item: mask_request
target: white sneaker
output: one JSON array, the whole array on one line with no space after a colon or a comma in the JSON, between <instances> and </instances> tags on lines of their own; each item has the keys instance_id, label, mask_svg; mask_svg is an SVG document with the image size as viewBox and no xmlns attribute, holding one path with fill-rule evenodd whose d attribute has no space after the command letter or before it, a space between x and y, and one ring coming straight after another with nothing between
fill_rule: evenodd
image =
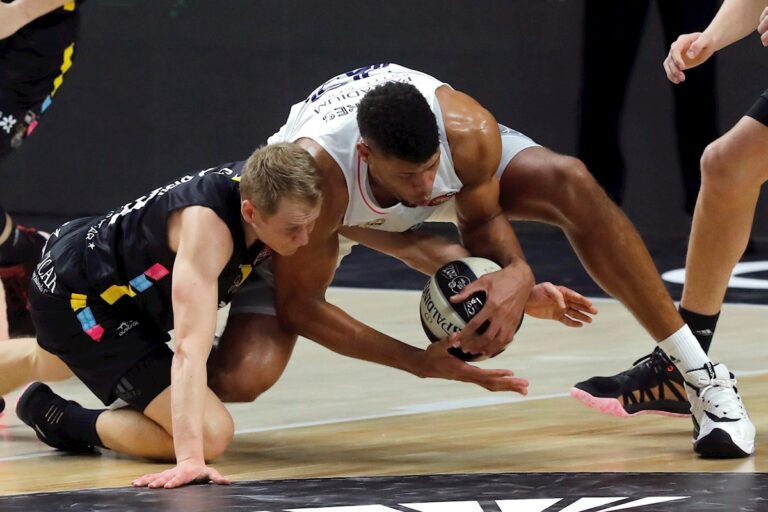
<instances>
[{"instance_id":1,"label":"white sneaker","mask_svg":"<svg viewBox=\"0 0 768 512\"><path fill-rule=\"evenodd\" d=\"M735 387L736 381L724 364L707 363L703 368L689 371L684 374L685 386L691 406L691 411L694 422L693 441L694 451L704 457L733 458L750 456L754 451L755 427L749 418Z\"/></svg>"}]
</instances>

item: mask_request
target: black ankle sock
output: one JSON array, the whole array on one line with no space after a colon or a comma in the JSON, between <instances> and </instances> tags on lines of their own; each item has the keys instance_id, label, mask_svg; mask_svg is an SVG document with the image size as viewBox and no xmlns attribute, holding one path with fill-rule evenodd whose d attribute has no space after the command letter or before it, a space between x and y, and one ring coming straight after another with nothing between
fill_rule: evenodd
<instances>
[{"instance_id":1,"label":"black ankle sock","mask_svg":"<svg viewBox=\"0 0 768 512\"><path fill-rule=\"evenodd\" d=\"M714 315L704 315L689 311L680 306L679 311L681 316L694 334L705 353L708 353L719 317L719 312Z\"/></svg>"},{"instance_id":2,"label":"black ankle sock","mask_svg":"<svg viewBox=\"0 0 768 512\"><path fill-rule=\"evenodd\" d=\"M94 446L103 447L104 446L97 432L96 423L100 414L106 411L106 409L96 410L90 409L86 409L74 403L70 403L66 407L61 420L62 426L70 437L76 438L79 441L83 441Z\"/></svg>"}]
</instances>

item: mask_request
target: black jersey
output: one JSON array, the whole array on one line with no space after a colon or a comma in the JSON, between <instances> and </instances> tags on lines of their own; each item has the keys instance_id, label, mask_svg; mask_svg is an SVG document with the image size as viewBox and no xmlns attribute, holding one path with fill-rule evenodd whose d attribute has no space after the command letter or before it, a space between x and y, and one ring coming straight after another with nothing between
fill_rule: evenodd
<instances>
[{"instance_id":1,"label":"black jersey","mask_svg":"<svg viewBox=\"0 0 768 512\"><path fill-rule=\"evenodd\" d=\"M243 162L235 162L188 174L103 216L79 219L66 224L54 232L33 279L38 289L50 294L67 296L75 312L96 301L112 305L122 301L131 301L168 331L174 326L171 294L172 272L176 254L168 247L168 219L173 212L186 207L199 206L210 208L221 218L230 230L234 244L233 255L219 277L219 308L228 303L237 287L249 277L253 268L271 255L271 250L260 241L247 248L241 218L239 180Z\"/></svg>"},{"instance_id":2,"label":"black jersey","mask_svg":"<svg viewBox=\"0 0 768 512\"><path fill-rule=\"evenodd\" d=\"M72 61L79 32L79 11L83 0L73 0L49 13L40 17L26 25L10 37L0 40L0 90L15 93L17 106L27 109L37 105L46 98L54 94ZM8 0L1 0L7 4Z\"/></svg>"}]
</instances>

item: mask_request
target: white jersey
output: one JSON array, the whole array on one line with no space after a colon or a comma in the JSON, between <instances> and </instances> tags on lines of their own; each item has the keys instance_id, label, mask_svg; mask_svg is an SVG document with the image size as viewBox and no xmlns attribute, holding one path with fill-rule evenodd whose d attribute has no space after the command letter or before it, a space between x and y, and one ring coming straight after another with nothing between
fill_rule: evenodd
<instances>
[{"instance_id":1,"label":"white jersey","mask_svg":"<svg viewBox=\"0 0 768 512\"><path fill-rule=\"evenodd\" d=\"M344 226L356 226L387 231L402 232L417 226L425 221L441 207L450 207L447 203L461 189L462 185L455 171L439 104L435 94L436 89L446 84L426 74L394 64L376 64L336 76L313 91L305 101L293 105L286 123L278 132L268 139L268 143L293 142L301 138L308 138L319 144L338 163L346 179L349 201L343 222ZM367 166L360 156L356 147L361 137L356 118L357 105L365 94L374 87L389 81L399 81L413 84L427 100L436 118L440 140L440 160L432 190L430 205L422 207L407 207L399 203L388 208L380 207L371 191Z\"/></svg>"}]
</instances>

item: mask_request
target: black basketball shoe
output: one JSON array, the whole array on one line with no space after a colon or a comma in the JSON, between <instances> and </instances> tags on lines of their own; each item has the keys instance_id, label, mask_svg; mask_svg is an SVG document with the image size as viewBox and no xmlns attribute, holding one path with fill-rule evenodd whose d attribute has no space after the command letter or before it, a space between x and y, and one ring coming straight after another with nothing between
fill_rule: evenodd
<instances>
[{"instance_id":1,"label":"black basketball shoe","mask_svg":"<svg viewBox=\"0 0 768 512\"><path fill-rule=\"evenodd\" d=\"M571 391L572 396L589 407L610 415L621 417L633 416L639 414L657 414L671 416L686 417L690 416L690 405L687 399L683 376L658 346L652 353L637 360L630 369L611 377L594 377L576 384Z\"/></svg>"},{"instance_id":2,"label":"black basketball shoe","mask_svg":"<svg viewBox=\"0 0 768 512\"><path fill-rule=\"evenodd\" d=\"M39 439L47 445L63 451L79 453L94 451L94 447L87 443L72 438L64 429L60 421L68 407L81 407L75 401L68 401L54 393L48 386L39 382L30 385L20 397L16 407L17 416L26 424L34 429Z\"/></svg>"}]
</instances>

